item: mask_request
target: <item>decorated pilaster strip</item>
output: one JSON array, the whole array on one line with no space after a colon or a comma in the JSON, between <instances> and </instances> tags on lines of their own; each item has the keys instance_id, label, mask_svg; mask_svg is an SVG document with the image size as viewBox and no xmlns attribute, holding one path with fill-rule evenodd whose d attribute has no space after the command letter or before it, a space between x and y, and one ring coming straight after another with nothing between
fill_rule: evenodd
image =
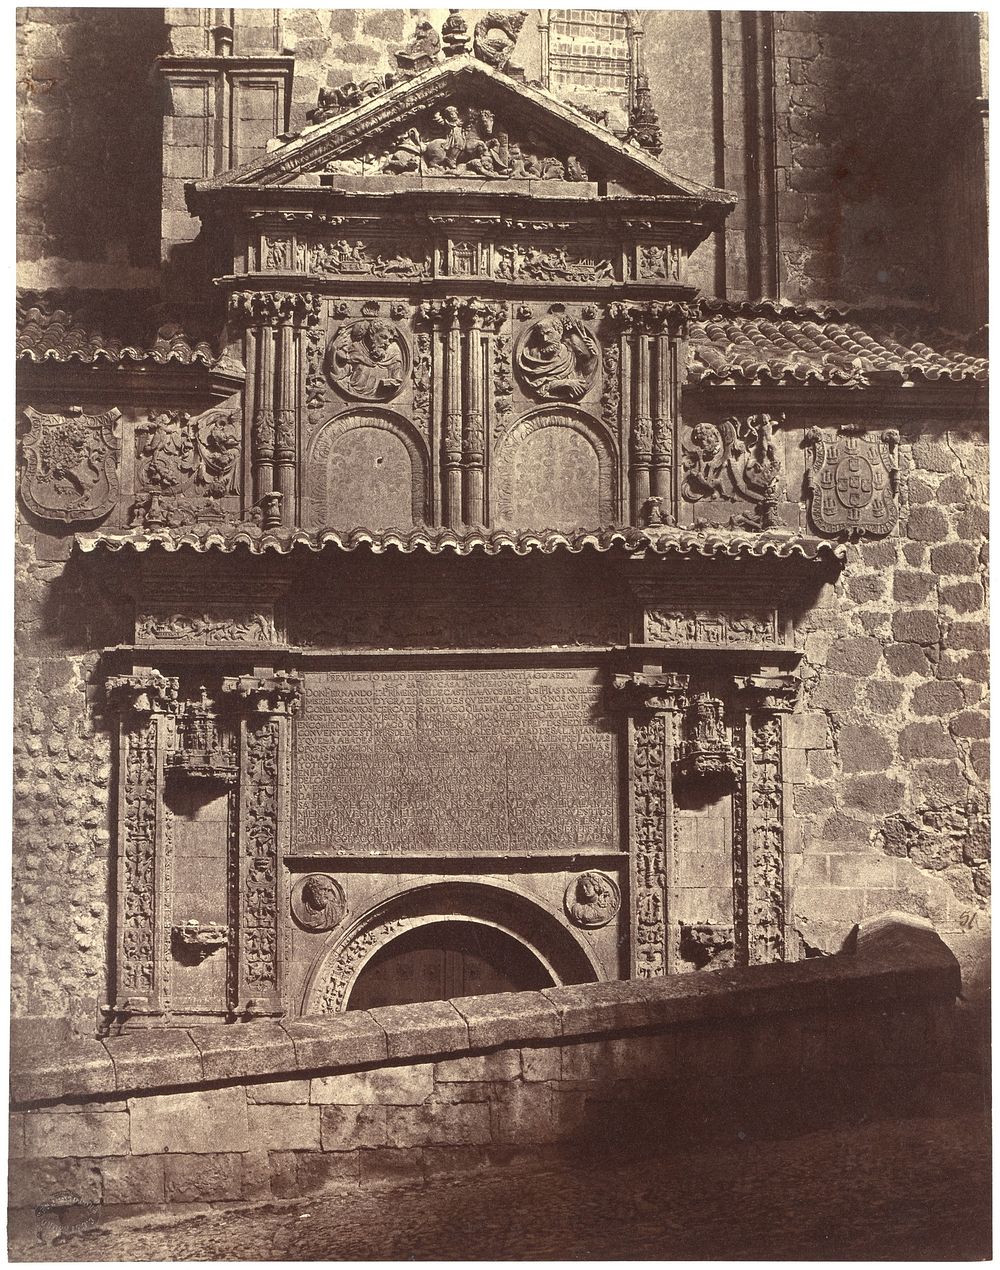
<instances>
[{"instance_id":1,"label":"decorated pilaster strip","mask_svg":"<svg viewBox=\"0 0 1000 1270\"><path fill-rule=\"evenodd\" d=\"M119 777L117 867L116 942L113 1009L120 1022L135 1016L162 1016L169 1008L164 951L169 920L165 881L169 870L162 798L164 758L170 739L170 725L177 707L178 679L151 670L109 677L105 684L109 706L119 713Z\"/></svg>"},{"instance_id":2,"label":"decorated pilaster strip","mask_svg":"<svg viewBox=\"0 0 1000 1270\"><path fill-rule=\"evenodd\" d=\"M486 343L489 331L500 327L506 316L506 305L471 298L461 305L461 318L466 328L464 374L464 404L462 422L463 502L463 520L466 525L482 525L485 521L484 483L486 418L488 411L486 384Z\"/></svg>"},{"instance_id":3,"label":"decorated pilaster strip","mask_svg":"<svg viewBox=\"0 0 1000 1270\"><path fill-rule=\"evenodd\" d=\"M793 675L736 676L737 699L745 711L744 744L744 778L734 800L734 922L737 964L761 964L786 959L786 888L784 832L786 805L784 766L784 715L795 707L800 681Z\"/></svg>"},{"instance_id":4,"label":"decorated pilaster strip","mask_svg":"<svg viewBox=\"0 0 1000 1270\"><path fill-rule=\"evenodd\" d=\"M675 739L675 715L679 712L688 682L686 674L633 672L614 677L620 707L628 711L628 743L631 871L632 875L630 977L644 978L666 975L671 970L667 920L668 893L673 869L673 841L671 771Z\"/></svg>"},{"instance_id":5,"label":"decorated pilaster strip","mask_svg":"<svg viewBox=\"0 0 1000 1270\"><path fill-rule=\"evenodd\" d=\"M236 893L232 898L231 928L236 932L232 951L237 963L230 976L232 1013L243 1018L279 1016L284 1012L281 925L283 871L282 862L289 810L289 793L284 776L284 756L289 742L288 725L301 700L301 678L294 673L278 672L224 678L222 688L240 714L240 748L238 866L233 872Z\"/></svg>"}]
</instances>

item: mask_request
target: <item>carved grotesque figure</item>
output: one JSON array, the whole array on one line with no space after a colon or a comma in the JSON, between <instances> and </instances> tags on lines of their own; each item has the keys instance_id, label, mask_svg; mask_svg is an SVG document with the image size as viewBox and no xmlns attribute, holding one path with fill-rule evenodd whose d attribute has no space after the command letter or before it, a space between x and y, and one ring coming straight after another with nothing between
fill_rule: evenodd
<instances>
[{"instance_id":1,"label":"carved grotesque figure","mask_svg":"<svg viewBox=\"0 0 1000 1270\"><path fill-rule=\"evenodd\" d=\"M441 48L440 36L429 21L423 20L417 23L414 35L409 44L395 55L398 67L405 72L418 74L432 65Z\"/></svg>"},{"instance_id":2,"label":"carved grotesque figure","mask_svg":"<svg viewBox=\"0 0 1000 1270\"><path fill-rule=\"evenodd\" d=\"M590 871L580 875L571 882L565 891L564 906L567 914L576 925L590 929L598 928L608 924L618 913L620 905L620 892L615 882L604 874L596 871Z\"/></svg>"},{"instance_id":3,"label":"carved grotesque figure","mask_svg":"<svg viewBox=\"0 0 1000 1270\"><path fill-rule=\"evenodd\" d=\"M477 58L499 70L504 70L508 65L521 29L528 16L526 11L511 12L497 11L490 11L479 20L474 29L474 51Z\"/></svg>"},{"instance_id":4,"label":"carved grotesque figure","mask_svg":"<svg viewBox=\"0 0 1000 1270\"><path fill-rule=\"evenodd\" d=\"M292 910L297 923L306 930L320 932L331 930L339 924L344 916L345 908L343 892L335 880L324 874L310 874L293 891Z\"/></svg>"},{"instance_id":5,"label":"carved grotesque figure","mask_svg":"<svg viewBox=\"0 0 1000 1270\"><path fill-rule=\"evenodd\" d=\"M577 401L583 397L594 381L599 357L597 342L583 324L570 316L548 315L531 325L521 343L516 356L516 364L524 385L538 397Z\"/></svg>"},{"instance_id":6,"label":"carved grotesque figure","mask_svg":"<svg viewBox=\"0 0 1000 1270\"><path fill-rule=\"evenodd\" d=\"M383 320L375 318L344 324L330 343L326 358L326 373L331 383L346 396L362 400L389 400L400 391L406 370L403 346L394 325Z\"/></svg>"}]
</instances>

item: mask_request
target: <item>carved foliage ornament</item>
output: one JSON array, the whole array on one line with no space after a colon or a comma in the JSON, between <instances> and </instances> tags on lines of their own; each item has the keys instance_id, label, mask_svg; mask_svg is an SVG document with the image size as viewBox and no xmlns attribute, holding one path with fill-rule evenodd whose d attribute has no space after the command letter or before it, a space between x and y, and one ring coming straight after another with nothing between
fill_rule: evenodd
<instances>
[{"instance_id":1,"label":"carved foliage ornament","mask_svg":"<svg viewBox=\"0 0 1000 1270\"><path fill-rule=\"evenodd\" d=\"M96 416L85 415L78 406L63 414L41 414L29 406L24 412L31 429L22 441L23 462L20 479L20 493L25 506L34 514L44 519L66 522L91 521L102 518L114 507L119 495L119 466L120 442L114 430L121 413L116 408Z\"/></svg>"},{"instance_id":2,"label":"carved foliage ornament","mask_svg":"<svg viewBox=\"0 0 1000 1270\"><path fill-rule=\"evenodd\" d=\"M392 323L380 318L365 318L340 325L328 345L324 366L327 379L344 396L352 400L385 401L393 399L400 392L409 369L409 349L398 328Z\"/></svg>"},{"instance_id":3,"label":"carved foliage ornament","mask_svg":"<svg viewBox=\"0 0 1000 1270\"><path fill-rule=\"evenodd\" d=\"M519 336L515 352L515 363L519 377L525 389L537 398L579 401L593 384L599 368L599 349L592 332L578 320L570 316L550 314L531 324Z\"/></svg>"},{"instance_id":4,"label":"carved foliage ornament","mask_svg":"<svg viewBox=\"0 0 1000 1270\"><path fill-rule=\"evenodd\" d=\"M155 719L136 718L130 728L122 733L125 753L122 865L119 986L123 994L151 995L154 988L156 771L157 724Z\"/></svg>"},{"instance_id":5,"label":"carved foliage ornament","mask_svg":"<svg viewBox=\"0 0 1000 1270\"><path fill-rule=\"evenodd\" d=\"M617 883L605 874L597 871L588 871L571 880L564 893L564 907L567 915L574 924L585 929L597 929L610 923L620 910L620 893Z\"/></svg>"},{"instance_id":6,"label":"carved foliage ornament","mask_svg":"<svg viewBox=\"0 0 1000 1270\"><path fill-rule=\"evenodd\" d=\"M775 421L762 413L743 420L732 417L720 423L705 422L694 425L684 448L681 493L689 503L702 500L747 501L756 506L759 520L744 527L767 529L777 523L777 506L782 490L782 465L773 433Z\"/></svg>"},{"instance_id":7,"label":"carved foliage ornament","mask_svg":"<svg viewBox=\"0 0 1000 1270\"><path fill-rule=\"evenodd\" d=\"M892 429L876 437L851 435L842 432L830 441L814 428L805 439L812 444L811 465L807 471L811 520L819 533L829 537L870 535L883 536L890 532L898 520L896 448L900 434Z\"/></svg>"}]
</instances>

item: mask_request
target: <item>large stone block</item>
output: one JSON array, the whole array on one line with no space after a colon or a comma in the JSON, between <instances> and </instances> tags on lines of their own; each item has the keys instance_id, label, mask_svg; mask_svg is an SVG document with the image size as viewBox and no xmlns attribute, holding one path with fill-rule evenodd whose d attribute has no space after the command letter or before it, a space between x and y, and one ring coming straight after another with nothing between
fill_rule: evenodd
<instances>
[{"instance_id":1,"label":"large stone block","mask_svg":"<svg viewBox=\"0 0 1000 1270\"><path fill-rule=\"evenodd\" d=\"M256 1075L275 1075L296 1070L296 1059L292 1041L280 1025L266 1022L193 1028L191 1034L201 1053L205 1080L234 1079Z\"/></svg>"},{"instance_id":2,"label":"large stone block","mask_svg":"<svg viewBox=\"0 0 1000 1270\"><path fill-rule=\"evenodd\" d=\"M371 1011L371 1016L385 1030L389 1058L406 1058L452 1052L468 1048L469 1041L467 1023L450 1002L432 1001L411 1005L382 1007Z\"/></svg>"},{"instance_id":3,"label":"large stone block","mask_svg":"<svg viewBox=\"0 0 1000 1270\"><path fill-rule=\"evenodd\" d=\"M551 1046L525 1047L521 1049L522 1077L525 1081L534 1082L558 1080L561 1074L562 1058L560 1046Z\"/></svg>"},{"instance_id":4,"label":"large stone block","mask_svg":"<svg viewBox=\"0 0 1000 1270\"><path fill-rule=\"evenodd\" d=\"M306 1078L247 1085L247 1095L248 1103L259 1104L281 1104L285 1105L304 1104L310 1102L310 1080Z\"/></svg>"},{"instance_id":5,"label":"large stone block","mask_svg":"<svg viewBox=\"0 0 1000 1270\"><path fill-rule=\"evenodd\" d=\"M102 1179L98 1161L91 1159L76 1159L64 1157L20 1161L8 1174L9 1203L14 1207L48 1204L65 1205L99 1203L102 1196Z\"/></svg>"},{"instance_id":6,"label":"large stone block","mask_svg":"<svg viewBox=\"0 0 1000 1270\"><path fill-rule=\"evenodd\" d=\"M362 1150L358 1153L360 1162L360 1185L364 1187L373 1183L423 1181L423 1152L421 1148L397 1148L387 1147L371 1150ZM335 1155L322 1157L326 1159L338 1159Z\"/></svg>"},{"instance_id":7,"label":"large stone block","mask_svg":"<svg viewBox=\"0 0 1000 1270\"><path fill-rule=\"evenodd\" d=\"M242 1152L250 1149L245 1091L242 1086L135 1098L128 1100L131 1123L131 1147L134 1154L158 1154L164 1152L208 1154L223 1152Z\"/></svg>"},{"instance_id":8,"label":"large stone block","mask_svg":"<svg viewBox=\"0 0 1000 1270\"><path fill-rule=\"evenodd\" d=\"M385 1030L365 1011L353 1011L335 1015L294 1019L281 1024L293 1043L299 1067L315 1069L356 1066L381 1061L388 1057L388 1053Z\"/></svg>"},{"instance_id":9,"label":"large stone block","mask_svg":"<svg viewBox=\"0 0 1000 1270\"><path fill-rule=\"evenodd\" d=\"M329 1190L341 1190L345 1185L358 1184L360 1168L359 1157L370 1153L363 1151L351 1150L344 1152L333 1152L325 1154L304 1153L298 1156L296 1170L298 1193L302 1195L321 1194Z\"/></svg>"},{"instance_id":10,"label":"large stone block","mask_svg":"<svg viewBox=\"0 0 1000 1270\"><path fill-rule=\"evenodd\" d=\"M434 1086L434 1067L431 1063L372 1069L368 1071L316 1078L312 1081L310 1099L312 1103L325 1104L358 1105L362 1104L411 1105L424 1103L432 1094Z\"/></svg>"},{"instance_id":11,"label":"large stone block","mask_svg":"<svg viewBox=\"0 0 1000 1270\"><path fill-rule=\"evenodd\" d=\"M164 1201L164 1173L163 1158L158 1156L120 1156L99 1161L103 1184L103 1199L106 1204L158 1203Z\"/></svg>"},{"instance_id":12,"label":"large stone block","mask_svg":"<svg viewBox=\"0 0 1000 1270\"><path fill-rule=\"evenodd\" d=\"M387 1109L386 1129L388 1146L401 1148L431 1144L470 1145L486 1144L491 1140L490 1111L488 1104L461 1103L457 1104L441 1103L412 1107L392 1107Z\"/></svg>"},{"instance_id":13,"label":"large stone block","mask_svg":"<svg viewBox=\"0 0 1000 1270\"><path fill-rule=\"evenodd\" d=\"M321 1138L323 1151L345 1151L357 1148L372 1148L385 1146L387 1141L386 1130L386 1107L377 1105L345 1106L330 1105L316 1109L321 1111Z\"/></svg>"},{"instance_id":14,"label":"large stone block","mask_svg":"<svg viewBox=\"0 0 1000 1270\"><path fill-rule=\"evenodd\" d=\"M105 1044L114 1066L116 1086L119 1091L132 1091L199 1082L203 1077L201 1052L186 1031L172 1028L160 1031L146 1030L109 1039Z\"/></svg>"},{"instance_id":15,"label":"large stone block","mask_svg":"<svg viewBox=\"0 0 1000 1270\"><path fill-rule=\"evenodd\" d=\"M439 1082L476 1082L499 1081L518 1079L521 1074L520 1052L508 1049L481 1055L469 1055L436 1063L434 1067L435 1080Z\"/></svg>"},{"instance_id":16,"label":"large stone block","mask_svg":"<svg viewBox=\"0 0 1000 1270\"><path fill-rule=\"evenodd\" d=\"M164 1185L165 1197L168 1202L196 1202L234 1200L242 1198L243 1186L241 1156L235 1153L197 1154L168 1155L164 1160Z\"/></svg>"},{"instance_id":17,"label":"large stone block","mask_svg":"<svg viewBox=\"0 0 1000 1270\"><path fill-rule=\"evenodd\" d=\"M493 1106L494 1125L493 1129L494 1141L504 1144L522 1144L552 1141L555 1136L552 1091L548 1085L534 1084L512 1084L505 1087L505 1096Z\"/></svg>"},{"instance_id":18,"label":"large stone block","mask_svg":"<svg viewBox=\"0 0 1000 1270\"><path fill-rule=\"evenodd\" d=\"M108 1112L88 1110L80 1114L38 1111L27 1114L25 1121L25 1152L30 1157L86 1157L124 1155L129 1151L129 1116L127 1112Z\"/></svg>"},{"instance_id":19,"label":"large stone block","mask_svg":"<svg viewBox=\"0 0 1000 1270\"><path fill-rule=\"evenodd\" d=\"M559 1034L559 1018L551 1003L539 992L519 992L457 999L452 1003L468 1024L469 1044L474 1047L487 1047L555 1036Z\"/></svg>"},{"instance_id":20,"label":"large stone block","mask_svg":"<svg viewBox=\"0 0 1000 1270\"><path fill-rule=\"evenodd\" d=\"M255 1147L270 1150L320 1150L320 1107L311 1105L299 1106L273 1106L251 1105L247 1107L248 1127L251 1140Z\"/></svg>"}]
</instances>

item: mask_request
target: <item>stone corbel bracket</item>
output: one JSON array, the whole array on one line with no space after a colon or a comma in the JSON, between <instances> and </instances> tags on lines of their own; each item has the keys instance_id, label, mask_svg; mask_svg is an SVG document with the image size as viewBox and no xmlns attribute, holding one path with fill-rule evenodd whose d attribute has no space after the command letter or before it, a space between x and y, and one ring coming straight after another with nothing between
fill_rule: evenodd
<instances>
[{"instance_id":1,"label":"stone corbel bracket","mask_svg":"<svg viewBox=\"0 0 1000 1270\"><path fill-rule=\"evenodd\" d=\"M179 708L179 679L174 676L166 676L155 670L148 670L135 673L109 676L104 683L108 705L124 713L131 711L138 715L165 714L176 714Z\"/></svg>"}]
</instances>

